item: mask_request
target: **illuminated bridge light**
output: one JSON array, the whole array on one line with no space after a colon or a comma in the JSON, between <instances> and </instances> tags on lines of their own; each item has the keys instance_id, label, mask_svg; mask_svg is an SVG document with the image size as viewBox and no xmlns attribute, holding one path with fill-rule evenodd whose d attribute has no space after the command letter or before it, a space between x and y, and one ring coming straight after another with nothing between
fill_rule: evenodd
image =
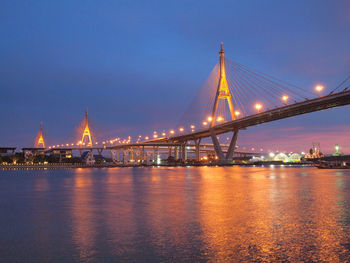
<instances>
[{"instance_id":1,"label":"illuminated bridge light","mask_svg":"<svg viewBox=\"0 0 350 263\"><path fill-rule=\"evenodd\" d=\"M235 111L235 116L239 117L238 116L240 115L240 111Z\"/></svg>"},{"instance_id":2,"label":"illuminated bridge light","mask_svg":"<svg viewBox=\"0 0 350 263\"><path fill-rule=\"evenodd\" d=\"M195 125L191 125L190 127L191 129L195 129Z\"/></svg>"},{"instance_id":3,"label":"illuminated bridge light","mask_svg":"<svg viewBox=\"0 0 350 263\"><path fill-rule=\"evenodd\" d=\"M149 140L149 137L147 136L146 135L145 140Z\"/></svg>"},{"instance_id":4,"label":"illuminated bridge light","mask_svg":"<svg viewBox=\"0 0 350 263\"><path fill-rule=\"evenodd\" d=\"M220 115L217 119L218 122L220 122L224 120Z\"/></svg>"},{"instance_id":5,"label":"illuminated bridge light","mask_svg":"<svg viewBox=\"0 0 350 263\"><path fill-rule=\"evenodd\" d=\"M205 121L201 124L203 124L205 126L209 123Z\"/></svg>"},{"instance_id":6,"label":"illuminated bridge light","mask_svg":"<svg viewBox=\"0 0 350 263\"><path fill-rule=\"evenodd\" d=\"M155 134L154 133L153 138L157 138L158 136L159 135Z\"/></svg>"},{"instance_id":7,"label":"illuminated bridge light","mask_svg":"<svg viewBox=\"0 0 350 263\"><path fill-rule=\"evenodd\" d=\"M282 99L285 103L286 102L288 101L289 97L290 96L284 95L283 94Z\"/></svg>"},{"instance_id":8,"label":"illuminated bridge light","mask_svg":"<svg viewBox=\"0 0 350 263\"><path fill-rule=\"evenodd\" d=\"M321 92L324 90L324 86L320 84L319 84L315 86L315 90L320 93Z\"/></svg>"},{"instance_id":9,"label":"illuminated bridge light","mask_svg":"<svg viewBox=\"0 0 350 263\"><path fill-rule=\"evenodd\" d=\"M207 120L209 121L207 122L211 122L212 121L212 117L210 115Z\"/></svg>"},{"instance_id":10,"label":"illuminated bridge light","mask_svg":"<svg viewBox=\"0 0 350 263\"><path fill-rule=\"evenodd\" d=\"M162 136L166 136L166 133L164 132L162 132Z\"/></svg>"},{"instance_id":11,"label":"illuminated bridge light","mask_svg":"<svg viewBox=\"0 0 350 263\"><path fill-rule=\"evenodd\" d=\"M256 106L255 107L258 112L260 112L261 108L262 110L262 105L258 103L254 105Z\"/></svg>"},{"instance_id":12,"label":"illuminated bridge light","mask_svg":"<svg viewBox=\"0 0 350 263\"><path fill-rule=\"evenodd\" d=\"M179 128L179 131L182 132L184 131L184 128L180 127L182 128Z\"/></svg>"},{"instance_id":13,"label":"illuminated bridge light","mask_svg":"<svg viewBox=\"0 0 350 263\"><path fill-rule=\"evenodd\" d=\"M174 134L176 132L174 130L170 130L170 134Z\"/></svg>"}]
</instances>

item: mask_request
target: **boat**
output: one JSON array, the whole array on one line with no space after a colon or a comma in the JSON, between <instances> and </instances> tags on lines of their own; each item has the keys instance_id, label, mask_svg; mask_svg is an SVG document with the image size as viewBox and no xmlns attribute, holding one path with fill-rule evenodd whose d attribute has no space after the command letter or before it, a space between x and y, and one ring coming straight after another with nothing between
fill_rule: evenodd
<instances>
[{"instance_id":1,"label":"boat","mask_svg":"<svg viewBox=\"0 0 350 263\"><path fill-rule=\"evenodd\" d=\"M340 160L333 161L335 160L329 161L324 160L320 160L316 162L315 161L314 166L320 169L350 169L350 162L344 161L338 161Z\"/></svg>"}]
</instances>

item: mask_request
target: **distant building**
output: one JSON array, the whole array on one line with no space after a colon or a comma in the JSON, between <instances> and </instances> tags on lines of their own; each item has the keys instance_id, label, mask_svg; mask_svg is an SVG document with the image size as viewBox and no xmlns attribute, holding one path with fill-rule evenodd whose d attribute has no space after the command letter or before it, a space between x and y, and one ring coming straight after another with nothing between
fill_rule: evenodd
<instances>
[{"instance_id":1,"label":"distant building","mask_svg":"<svg viewBox=\"0 0 350 263\"><path fill-rule=\"evenodd\" d=\"M46 154L50 156L55 157L60 160L58 161L61 162L63 161L61 160L68 159L72 158L72 149L68 148L51 148L50 150L46 151Z\"/></svg>"},{"instance_id":2,"label":"distant building","mask_svg":"<svg viewBox=\"0 0 350 263\"><path fill-rule=\"evenodd\" d=\"M82 157L84 163L86 163L88 165L94 165L95 163L95 159L93 154L92 151L87 151L83 153L81 157Z\"/></svg>"},{"instance_id":3,"label":"distant building","mask_svg":"<svg viewBox=\"0 0 350 263\"><path fill-rule=\"evenodd\" d=\"M320 143L313 143L313 146L305 156L305 159L314 159L323 158L324 156L324 155L321 151L320 147Z\"/></svg>"},{"instance_id":4,"label":"distant building","mask_svg":"<svg viewBox=\"0 0 350 263\"><path fill-rule=\"evenodd\" d=\"M0 147L0 157L5 156L9 156L14 155L16 148L17 147Z\"/></svg>"}]
</instances>

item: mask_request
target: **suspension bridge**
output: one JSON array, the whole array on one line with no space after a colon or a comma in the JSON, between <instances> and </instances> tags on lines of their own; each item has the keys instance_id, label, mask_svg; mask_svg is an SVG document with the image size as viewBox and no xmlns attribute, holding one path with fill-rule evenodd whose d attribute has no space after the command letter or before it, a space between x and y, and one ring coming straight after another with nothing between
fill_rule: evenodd
<instances>
[{"instance_id":1,"label":"suspension bridge","mask_svg":"<svg viewBox=\"0 0 350 263\"><path fill-rule=\"evenodd\" d=\"M182 119L185 122L191 123L189 132L181 124L177 129L163 130L162 134L155 133L151 136L139 136L136 142L132 142L130 136L126 141L118 138L100 143L93 141L89 125L88 110L83 121L82 138L76 143L64 144L48 147L47 150L61 149L82 150L96 150L101 154L104 149L111 150L115 160L119 160L119 150L123 153L123 159L143 161L148 158L155 162L160 152L179 160L186 161L188 154L193 153L196 161L200 160L202 153L215 155L215 159L221 163L230 163L237 156L246 156L250 154L237 150L237 142L239 131L252 126L300 115L350 104L350 76L346 79L329 94L323 96L319 95L323 91L323 86L319 85L315 90L320 93L317 97L309 91L275 78L263 73L252 70L241 64L226 59L222 43L219 53L219 61L209 76L205 84L199 92ZM41 123L40 131L36 141L36 147L45 147ZM228 133L233 133L229 143L221 143L217 136ZM209 138L211 143L203 143L204 138ZM200 120L199 124L194 122L191 120ZM246 105L255 105L250 108ZM210 98L206 101L202 98Z\"/></svg>"}]
</instances>

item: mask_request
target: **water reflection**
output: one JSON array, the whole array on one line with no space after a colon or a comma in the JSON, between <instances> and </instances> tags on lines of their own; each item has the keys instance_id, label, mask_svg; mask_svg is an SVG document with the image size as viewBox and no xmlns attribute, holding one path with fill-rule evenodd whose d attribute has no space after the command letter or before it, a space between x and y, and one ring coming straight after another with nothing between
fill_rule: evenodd
<instances>
[{"instance_id":1,"label":"water reflection","mask_svg":"<svg viewBox=\"0 0 350 263\"><path fill-rule=\"evenodd\" d=\"M236 261L308 261L341 262L346 261L350 252L350 171L323 171L312 168L266 167L201 167L197 168L136 168L82 169L59 171L20 171L24 175L13 177L12 171L2 171L4 176L0 176L0 221L1 225L0 254L8 261L19 261L29 255L29 261L47 260L59 262L63 259L86 262L92 261L165 262L213 261L217 262ZM23 218L11 222L8 207ZM21 231L11 231L14 222ZM31 213L20 213L26 206ZM39 244L35 250L30 244ZM21 190L17 185L26 185ZM17 199L21 202L8 201Z\"/></svg>"}]
</instances>

